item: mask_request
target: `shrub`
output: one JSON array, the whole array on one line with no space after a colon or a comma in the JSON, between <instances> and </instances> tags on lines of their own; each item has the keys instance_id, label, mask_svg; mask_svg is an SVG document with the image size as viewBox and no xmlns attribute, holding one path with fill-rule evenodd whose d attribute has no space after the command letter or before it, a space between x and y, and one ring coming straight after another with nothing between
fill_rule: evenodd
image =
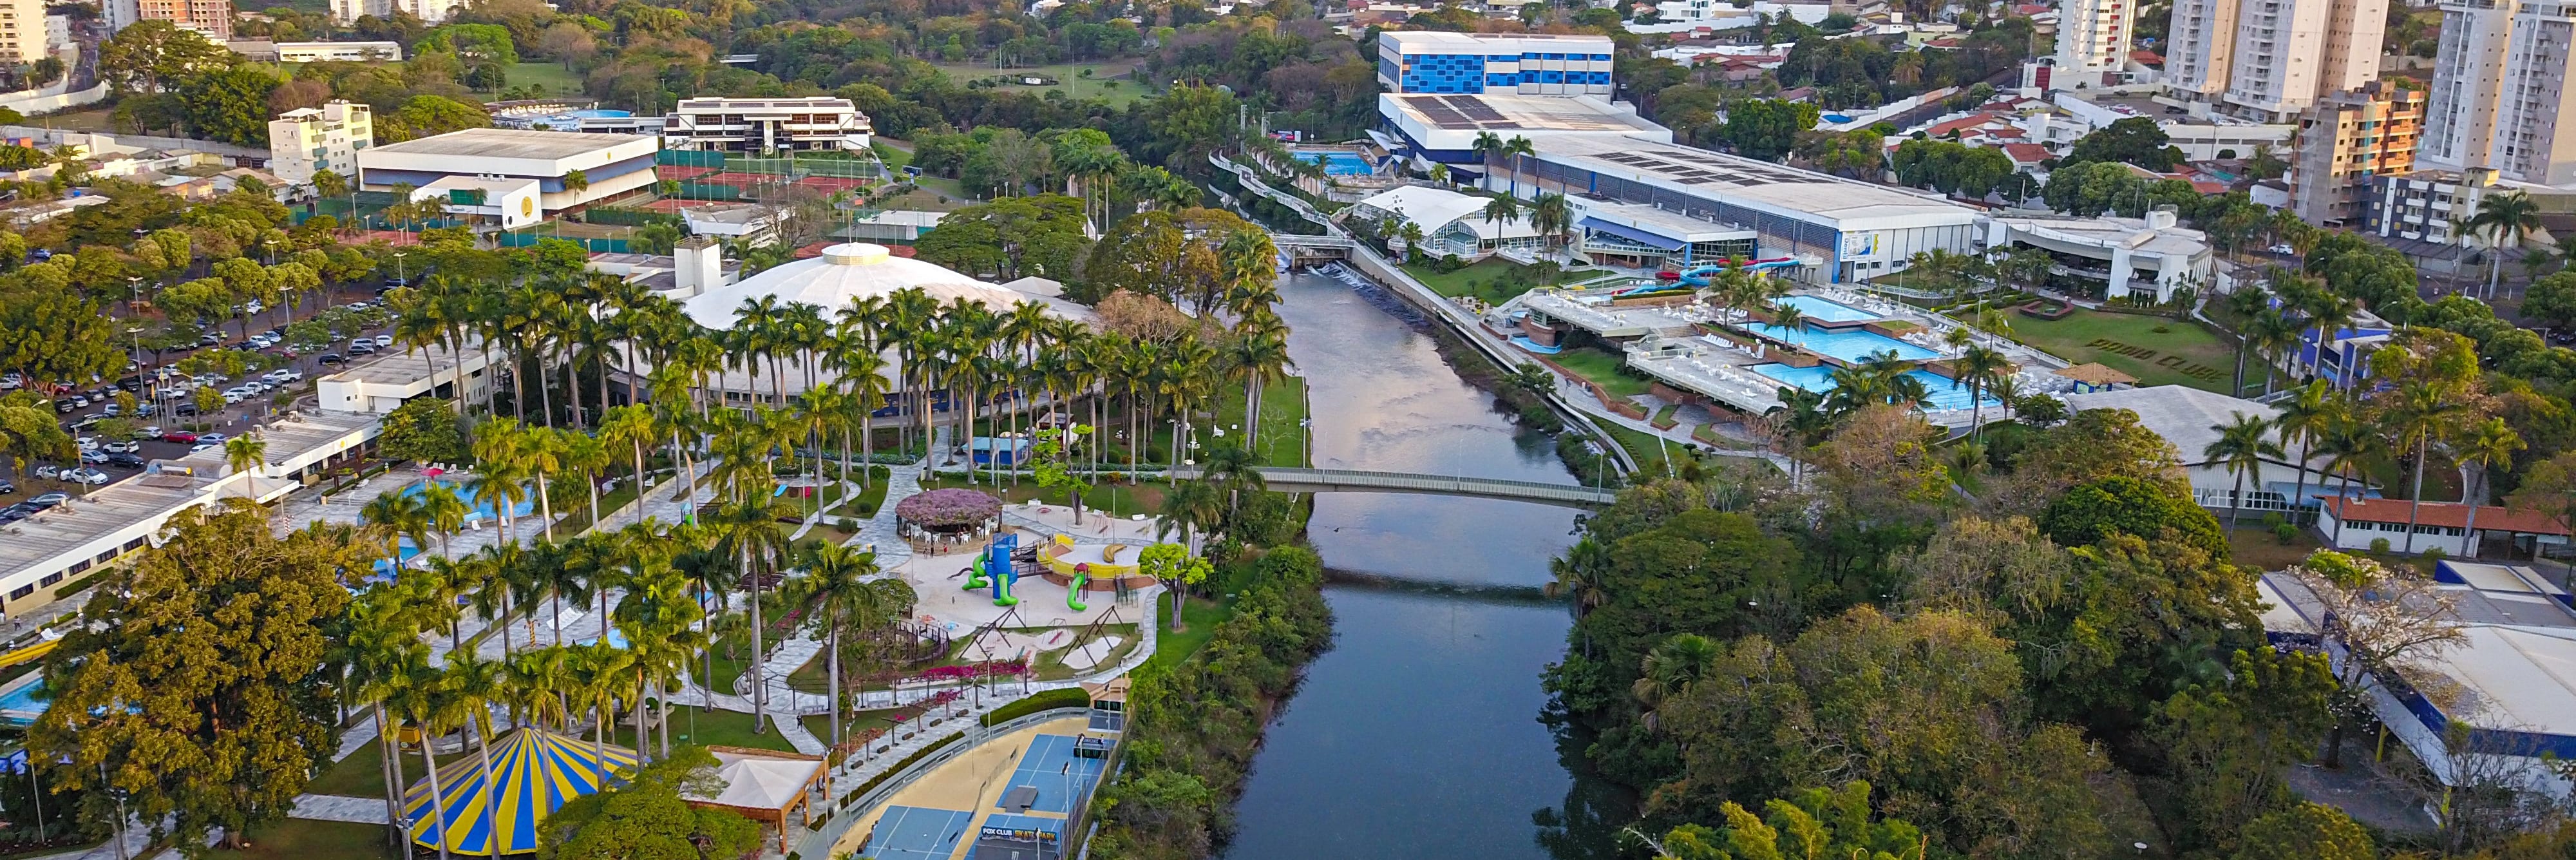
<instances>
[{"instance_id":1,"label":"shrub","mask_svg":"<svg viewBox=\"0 0 2576 860\"><path fill-rule=\"evenodd\" d=\"M2296 540L2298 533L2298 528L2286 522L2276 524L2271 528L2278 542L2283 545L2289 545Z\"/></svg>"},{"instance_id":2,"label":"shrub","mask_svg":"<svg viewBox=\"0 0 2576 860\"><path fill-rule=\"evenodd\" d=\"M1089 703L1088 692L1078 687L1041 691L997 708L980 718L982 725L989 727L1041 711L1069 707L1087 707Z\"/></svg>"},{"instance_id":3,"label":"shrub","mask_svg":"<svg viewBox=\"0 0 2576 860\"><path fill-rule=\"evenodd\" d=\"M2392 545L2388 539L2384 538L2374 538L2370 543L2369 548L2371 553L2383 555L2389 553Z\"/></svg>"}]
</instances>

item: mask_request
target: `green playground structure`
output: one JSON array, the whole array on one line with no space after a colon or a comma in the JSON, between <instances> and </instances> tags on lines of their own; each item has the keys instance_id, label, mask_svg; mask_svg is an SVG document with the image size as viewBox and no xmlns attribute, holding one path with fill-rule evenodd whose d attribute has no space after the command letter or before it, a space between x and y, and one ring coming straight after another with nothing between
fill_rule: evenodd
<instances>
[{"instance_id":1,"label":"green playground structure","mask_svg":"<svg viewBox=\"0 0 2576 860\"><path fill-rule=\"evenodd\" d=\"M1082 564L1075 567L1069 581L1067 605L1070 610L1077 612L1087 611L1087 605L1079 599L1088 579L1088 564Z\"/></svg>"},{"instance_id":2,"label":"green playground structure","mask_svg":"<svg viewBox=\"0 0 2576 860\"><path fill-rule=\"evenodd\" d=\"M964 588L969 591L986 587L988 574L994 593L994 605L1007 607L1015 605L1020 601L1010 592L1017 579L1017 569L1010 556L1016 548L1016 535L1006 534L998 537L988 544L985 551L975 557L970 568L966 572L970 574Z\"/></svg>"}]
</instances>

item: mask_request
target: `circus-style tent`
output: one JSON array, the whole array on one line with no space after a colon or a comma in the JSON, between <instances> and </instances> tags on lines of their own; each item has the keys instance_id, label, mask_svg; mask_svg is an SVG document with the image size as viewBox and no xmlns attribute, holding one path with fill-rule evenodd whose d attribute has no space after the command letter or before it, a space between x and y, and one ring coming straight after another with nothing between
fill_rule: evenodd
<instances>
[{"instance_id":1,"label":"circus-style tent","mask_svg":"<svg viewBox=\"0 0 2576 860\"><path fill-rule=\"evenodd\" d=\"M618 746L595 747L585 740L523 727L491 746L491 782L485 783L480 756L471 748L454 754L438 768L441 805L432 805L429 780L425 777L407 790L404 807L410 834L416 843L434 850L443 834L451 853L471 855L503 855L535 852L539 844L539 824L568 800L597 791L604 783L624 780L616 773L637 768L636 752ZM605 769L597 752L604 749Z\"/></svg>"}]
</instances>

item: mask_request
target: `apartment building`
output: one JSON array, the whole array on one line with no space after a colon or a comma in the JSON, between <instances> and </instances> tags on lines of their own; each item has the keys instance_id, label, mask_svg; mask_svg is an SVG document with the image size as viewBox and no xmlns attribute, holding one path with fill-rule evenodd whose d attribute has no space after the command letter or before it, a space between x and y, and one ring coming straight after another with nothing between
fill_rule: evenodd
<instances>
[{"instance_id":1,"label":"apartment building","mask_svg":"<svg viewBox=\"0 0 2576 860\"><path fill-rule=\"evenodd\" d=\"M343 24L352 23L361 17L370 15L387 19L397 12L408 12L427 24L435 25L444 22L456 11L468 4L462 0L330 0L330 8L335 18Z\"/></svg>"},{"instance_id":2,"label":"apartment building","mask_svg":"<svg viewBox=\"0 0 2576 860\"><path fill-rule=\"evenodd\" d=\"M2173 8L2167 64L2168 87L2263 121L2285 122L2331 93L2357 88L2377 77L2388 0L2177 0Z\"/></svg>"},{"instance_id":3,"label":"apartment building","mask_svg":"<svg viewBox=\"0 0 2576 860\"><path fill-rule=\"evenodd\" d=\"M681 100L662 120L663 149L748 152L789 151L867 151L870 145L872 122L847 99L828 97L798 98L693 98Z\"/></svg>"},{"instance_id":4,"label":"apartment building","mask_svg":"<svg viewBox=\"0 0 2576 860\"><path fill-rule=\"evenodd\" d=\"M2364 217L2372 176L2409 174L2413 169L2426 103L2425 93L2395 87L2384 81L2374 81L2362 88L2333 94L2302 112L2290 179L2292 209L2304 222L2332 228L2359 224Z\"/></svg>"},{"instance_id":5,"label":"apartment building","mask_svg":"<svg viewBox=\"0 0 2576 860\"><path fill-rule=\"evenodd\" d=\"M358 175L356 153L373 144L371 109L367 104L336 100L319 107L287 111L268 124L271 147L270 169L284 182L296 186L311 182L318 171L328 170L355 185Z\"/></svg>"},{"instance_id":6,"label":"apartment building","mask_svg":"<svg viewBox=\"0 0 2576 860\"><path fill-rule=\"evenodd\" d=\"M2568 74L2576 69L2568 50L2576 36L2576 3L2503 0L2468 0L2443 5L2445 18L2428 105L2422 160L2432 166L2455 170L2492 169L2505 181L2551 186L2576 184L2576 125L2558 120L2576 105L2576 92L2567 85Z\"/></svg>"},{"instance_id":7,"label":"apartment building","mask_svg":"<svg viewBox=\"0 0 2576 860\"><path fill-rule=\"evenodd\" d=\"M230 0L102 0L102 17L111 30L118 30L144 20L167 20L184 29L196 32L219 44L229 41L232 35L234 10Z\"/></svg>"},{"instance_id":8,"label":"apartment building","mask_svg":"<svg viewBox=\"0 0 2576 860\"><path fill-rule=\"evenodd\" d=\"M49 55L47 6L42 0L0 0L0 59L23 64L30 64Z\"/></svg>"},{"instance_id":9,"label":"apartment building","mask_svg":"<svg viewBox=\"0 0 2576 860\"><path fill-rule=\"evenodd\" d=\"M2060 20L2056 36L2056 55L2058 68L2083 71L2121 68L2130 55L2135 19L2135 0L2066 0L2060 7Z\"/></svg>"}]
</instances>

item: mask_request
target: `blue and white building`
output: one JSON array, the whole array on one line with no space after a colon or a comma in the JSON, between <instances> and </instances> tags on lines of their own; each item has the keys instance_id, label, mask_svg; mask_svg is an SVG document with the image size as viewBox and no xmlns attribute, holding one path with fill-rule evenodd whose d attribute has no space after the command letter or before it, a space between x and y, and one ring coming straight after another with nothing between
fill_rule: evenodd
<instances>
[{"instance_id":1,"label":"blue and white building","mask_svg":"<svg viewBox=\"0 0 2576 860\"><path fill-rule=\"evenodd\" d=\"M540 218L653 186L655 158L661 139L652 136L480 128L358 150L357 158L361 187L368 191L389 191L402 184L421 190L450 177L480 180L474 187L495 187L492 181L534 180L538 194L525 198L520 216ZM568 181L579 172L581 182Z\"/></svg>"},{"instance_id":2,"label":"blue and white building","mask_svg":"<svg viewBox=\"0 0 2576 860\"><path fill-rule=\"evenodd\" d=\"M1631 105L1596 96L1445 95L1380 93L1381 126L1371 136L1389 151L1414 160L1415 167L1428 171L1430 163L1448 164L1459 182L1482 176L1486 160L1473 149L1478 136L1489 133L1503 139L1526 138L1534 145L1569 139L1608 139L1623 147L1671 143L1671 130L1638 116Z\"/></svg>"},{"instance_id":3,"label":"blue and white building","mask_svg":"<svg viewBox=\"0 0 2576 860\"><path fill-rule=\"evenodd\" d=\"M1389 93L1480 94L1540 96L1612 95L1613 42L1605 35L1475 34L1426 31L1383 32L1378 36L1380 84Z\"/></svg>"}]
</instances>

